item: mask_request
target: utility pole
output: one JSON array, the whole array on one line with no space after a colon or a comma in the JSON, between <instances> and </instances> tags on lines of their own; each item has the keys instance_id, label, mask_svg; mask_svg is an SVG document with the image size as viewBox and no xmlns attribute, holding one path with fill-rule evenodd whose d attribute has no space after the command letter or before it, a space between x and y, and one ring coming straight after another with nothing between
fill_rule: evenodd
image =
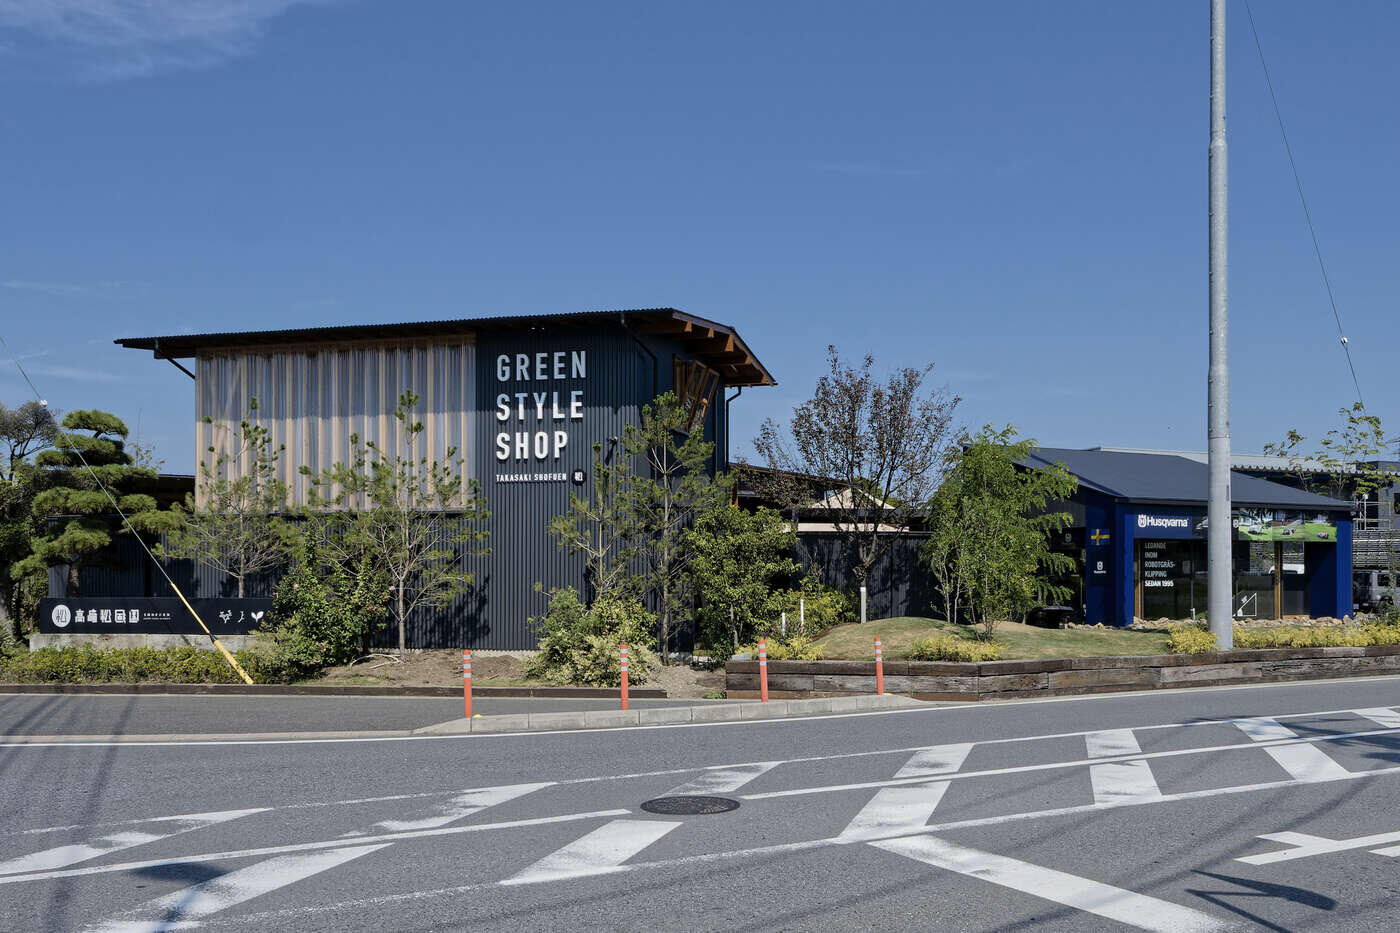
<instances>
[{"instance_id":1,"label":"utility pole","mask_svg":"<svg viewBox=\"0 0 1400 933\"><path fill-rule=\"evenodd\" d=\"M1225 0L1211 0L1210 9L1210 137L1208 163L1209 185L1209 305L1208 456L1209 491L1208 506L1208 621L1219 650L1233 648L1233 592L1228 349L1228 264L1227 241L1228 170L1227 165L1225 83Z\"/></svg>"}]
</instances>

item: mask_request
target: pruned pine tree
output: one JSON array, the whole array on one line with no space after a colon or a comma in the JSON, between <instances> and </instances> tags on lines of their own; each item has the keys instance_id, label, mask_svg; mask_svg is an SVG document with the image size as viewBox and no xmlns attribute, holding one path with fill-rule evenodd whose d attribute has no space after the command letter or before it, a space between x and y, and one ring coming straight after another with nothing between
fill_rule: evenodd
<instances>
[{"instance_id":1,"label":"pruned pine tree","mask_svg":"<svg viewBox=\"0 0 1400 933\"><path fill-rule=\"evenodd\" d=\"M135 490L143 480L155 480L155 470L135 466L123 443L129 430L116 415L97 410L77 410L64 415L52 447L39 453L34 460L39 490L30 506L39 526L31 538L31 553L12 567L12 576L17 579L38 569L58 565L67 565L66 596L79 596L81 569L104 564L112 559L111 546L116 535L127 531L113 506L114 501L137 533L154 533L171 528L174 516L159 509L153 496Z\"/></svg>"}]
</instances>

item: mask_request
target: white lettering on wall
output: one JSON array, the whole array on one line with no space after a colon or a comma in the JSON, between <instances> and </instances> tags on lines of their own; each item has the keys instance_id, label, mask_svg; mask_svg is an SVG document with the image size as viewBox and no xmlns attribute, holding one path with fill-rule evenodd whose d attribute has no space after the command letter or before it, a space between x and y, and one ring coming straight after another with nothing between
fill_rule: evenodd
<instances>
[{"instance_id":1,"label":"white lettering on wall","mask_svg":"<svg viewBox=\"0 0 1400 933\"><path fill-rule=\"evenodd\" d=\"M501 392L496 396L495 417L503 429L495 437L495 457L496 461L560 460L569 442L569 431L560 429L559 422L578 422L584 419L584 390L562 387L533 389L525 391ZM496 360L495 375L499 383L517 382L544 383L587 379L587 350L574 350L533 353L499 354Z\"/></svg>"}]
</instances>

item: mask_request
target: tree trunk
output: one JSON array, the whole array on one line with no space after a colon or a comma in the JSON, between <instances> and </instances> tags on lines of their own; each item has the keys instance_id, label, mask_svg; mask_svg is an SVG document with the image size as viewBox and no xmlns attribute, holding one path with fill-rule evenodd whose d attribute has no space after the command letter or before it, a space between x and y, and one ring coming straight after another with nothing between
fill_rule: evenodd
<instances>
[{"instance_id":1,"label":"tree trunk","mask_svg":"<svg viewBox=\"0 0 1400 933\"><path fill-rule=\"evenodd\" d=\"M400 652L404 652L406 645L406 632L404 614L404 605L403 588L401 585L396 588L396 613L398 626L398 647Z\"/></svg>"},{"instance_id":2,"label":"tree trunk","mask_svg":"<svg viewBox=\"0 0 1400 933\"><path fill-rule=\"evenodd\" d=\"M80 595L80 569L77 563L70 563L67 567L66 596L70 598L76 597Z\"/></svg>"},{"instance_id":3,"label":"tree trunk","mask_svg":"<svg viewBox=\"0 0 1400 933\"><path fill-rule=\"evenodd\" d=\"M245 575L241 574L237 578L237 598L241 600L245 595Z\"/></svg>"}]
</instances>

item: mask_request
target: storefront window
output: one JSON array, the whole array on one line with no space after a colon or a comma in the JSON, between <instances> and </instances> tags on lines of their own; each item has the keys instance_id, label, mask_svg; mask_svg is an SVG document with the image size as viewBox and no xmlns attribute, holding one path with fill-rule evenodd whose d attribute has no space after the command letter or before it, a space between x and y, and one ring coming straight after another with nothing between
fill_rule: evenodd
<instances>
[{"instance_id":1,"label":"storefront window","mask_svg":"<svg viewBox=\"0 0 1400 933\"><path fill-rule=\"evenodd\" d=\"M1306 616L1308 612L1308 598L1305 571L1304 543L1298 541L1281 543L1282 561L1282 616Z\"/></svg>"},{"instance_id":2,"label":"storefront window","mask_svg":"<svg viewBox=\"0 0 1400 933\"><path fill-rule=\"evenodd\" d=\"M1277 601L1275 583L1276 561L1275 542L1238 542L1235 546L1235 573L1234 612L1236 618L1246 620L1276 618Z\"/></svg>"},{"instance_id":3,"label":"storefront window","mask_svg":"<svg viewBox=\"0 0 1400 933\"><path fill-rule=\"evenodd\" d=\"M1139 565L1141 592L1141 617L1147 620L1168 619L1191 619L1194 611L1203 613L1206 607L1205 588L1204 544L1190 540L1144 540L1139 545Z\"/></svg>"}]
</instances>

